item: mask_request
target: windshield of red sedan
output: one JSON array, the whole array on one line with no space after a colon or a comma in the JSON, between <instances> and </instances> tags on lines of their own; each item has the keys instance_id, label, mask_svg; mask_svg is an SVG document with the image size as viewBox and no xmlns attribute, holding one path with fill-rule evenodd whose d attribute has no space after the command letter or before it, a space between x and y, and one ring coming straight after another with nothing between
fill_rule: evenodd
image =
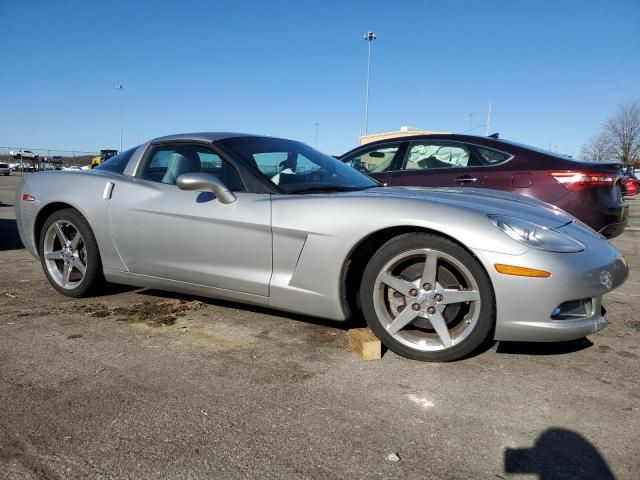
<instances>
[{"instance_id":1,"label":"windshield of red sedan","mask_svg":"<svg viewBox=\"0 0 640 480\"><path fill-rule=\"evenodd\" d=\"M302 143L280 139L253 137L237 137L221 140L220 143L240 157L248 165L256 169L284 193L304 193L318 191L344 191L357 190L379 186L377 182L345 164Z\"/></svg>"}]
</instances>

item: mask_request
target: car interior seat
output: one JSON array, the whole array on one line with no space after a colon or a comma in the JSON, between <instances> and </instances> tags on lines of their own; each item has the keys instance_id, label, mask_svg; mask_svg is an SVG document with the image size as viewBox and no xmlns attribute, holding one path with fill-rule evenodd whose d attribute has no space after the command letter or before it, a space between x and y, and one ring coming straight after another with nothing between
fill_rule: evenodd
<instances>
[{"instance_id":1,"label":"car interior seat","mask_svg":"<svg viewBox=\"0 0 640 480\"><path fill-rule=\"evenodd\" d=\"M421 169L430 168L450 168L454 166L450 163L442 161L433 156L429 156L431 157L421 159L415 162Z\"/></svg>"},{"instance_id":2,"label":"car interior seat","mask_svg":"<svg viewBox=\"0 0 640 480\"><path fill-rule=\"evenodd\" d=\"M162 182L163 183L175 185L178 177L185 173L190 173L199 172L201 167L199 158L195 152L191 155L187 156L175 151L169 158L167 169L163 177Z\"/></svg>"}]
</instances>

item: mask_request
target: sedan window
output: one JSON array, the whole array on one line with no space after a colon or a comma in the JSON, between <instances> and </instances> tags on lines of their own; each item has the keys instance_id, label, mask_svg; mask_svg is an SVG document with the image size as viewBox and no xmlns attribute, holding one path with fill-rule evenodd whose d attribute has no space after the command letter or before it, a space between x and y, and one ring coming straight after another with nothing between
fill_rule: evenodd
<instances>
[{"instance_id":1,"label":"sedan window","mask_svg":"<svg viewBox=\"0 0 640 480\"><path fill-rule=\"evenodd\" d=\"M478 147L477 150L480 155L485 162L490 165L495 165L504 162L509 159L510 155L490 149Z\"/></svg>"},{"instance_id":2,"label":"sedan window","mask_svg":"<svg viewBox=\"0 0 640 480\"><path fill-rule=\"evenodd\" d=\"M450 168L462 168L472 166L480 166L482 165L472 154L469 148L462 144L450 142L427 141L425 142L413 142L407 151L405 159L405 170L433 169Z\"/></svg>"}]
</instances>

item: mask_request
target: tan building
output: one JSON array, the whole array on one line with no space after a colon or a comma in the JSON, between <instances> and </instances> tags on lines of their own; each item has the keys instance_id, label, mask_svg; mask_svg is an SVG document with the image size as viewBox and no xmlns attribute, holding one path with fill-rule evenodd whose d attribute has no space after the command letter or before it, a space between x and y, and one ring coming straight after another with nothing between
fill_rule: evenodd
<instances>
[{"instance_id":1,"label":"tan building","mask_svg":"<svg viewBox=\"0 0 640 480\"><path fill-rule=\"evenodd\" d=\"M362 145L376 141L390 138L434 134L449 134L453 132L431 131L423 130L407 126L401 126L400 130L396 131L372 134L361 136L359 138L359 144Z\"/></svg>"}]
</instances>

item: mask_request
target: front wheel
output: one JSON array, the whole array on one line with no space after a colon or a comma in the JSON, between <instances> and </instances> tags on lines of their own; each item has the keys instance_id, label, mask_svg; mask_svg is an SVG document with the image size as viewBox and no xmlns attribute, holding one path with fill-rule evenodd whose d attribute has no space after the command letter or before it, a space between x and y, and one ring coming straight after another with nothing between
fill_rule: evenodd
<instances>
[{"instance_id":1,"label":"front wheel","mask_svg":"<svg viewBox=\"0 0 640 480\"><path fill-rule=\"evenodd\" d=\"M82 297L87 295L103 281L102 268L97 242L88 223L80 213L73 209L62 209L51 214L45 222L40 235L40 257L44 272L52 286L59 292L69 297Z\"/></svg>"},{"instance_id":2,"label":"front wheel","mask_svg":"<svg viewBox=\"0 0 640 480\"><path fill-rule=\"evenodd\" d=\"M494 326L494 293L488 276L479 261L458 244L437 235L426 233L409 233L391 239L374 254L366 268L362 279L360 295L364 315L369 327L388 348L398 354L413 359L425 361L453 361L467 356L488 340Z\"/></svg>"}]
</instances>

